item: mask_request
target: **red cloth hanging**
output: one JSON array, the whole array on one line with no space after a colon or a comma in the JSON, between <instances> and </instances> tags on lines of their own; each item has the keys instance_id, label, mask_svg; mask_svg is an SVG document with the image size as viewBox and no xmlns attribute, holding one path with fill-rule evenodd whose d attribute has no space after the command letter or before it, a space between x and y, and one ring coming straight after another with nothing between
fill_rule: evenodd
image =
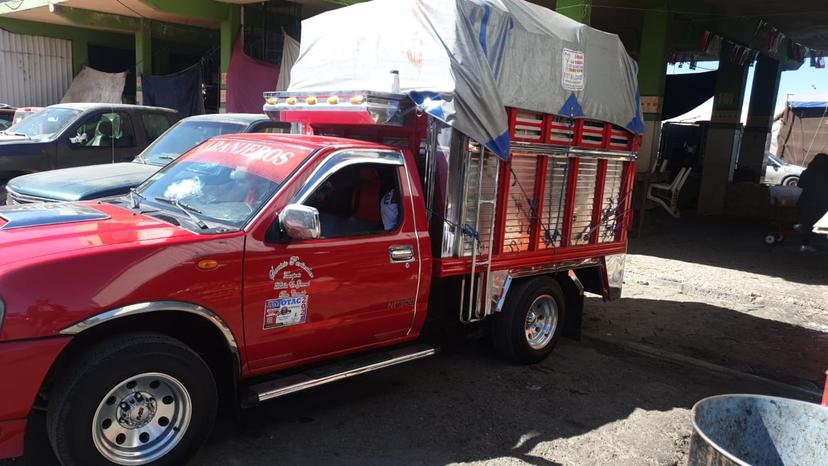
<instances>
[{"instance_id":1,"label":"red cloth hanging","mask_svg":"<svg viewBox=\"0 0 828 466\"><path fill-rule=\"evenodd\" d=\"M244 52L241 40L237 40L232 53L227 76L227 112L234 113L261 113L264 102L262 92L275 90L280 70L278 66L248 57Z\"/></svg>"}]
</instances>

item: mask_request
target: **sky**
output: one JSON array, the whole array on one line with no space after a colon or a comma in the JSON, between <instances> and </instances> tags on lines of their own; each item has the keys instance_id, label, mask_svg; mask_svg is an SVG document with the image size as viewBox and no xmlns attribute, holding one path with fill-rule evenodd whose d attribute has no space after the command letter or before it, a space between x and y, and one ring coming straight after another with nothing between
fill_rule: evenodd
<instances>
[{"instance_id":1,"label":"sky","mask_svg":"<svg viewBox=\"0 0 828 466\"><path fill-rule=\"evenodd\" d=\"M799 69L794 71L786 71L782 73L776 107L775 115L782 111L788 98L792 100L828 100L828 68L822 69L812 68L807 60ZM712 112L713 100L712 98L694 110L668 121L682 121L686 122L700 120L709 120ZM718 62L698 62L696 70L690 70L686 62L681 68L676 64L668 65L667 74L674 74L696 73L718 69ZM747 80L747 86L744 99L742 115L742 123L746 121L748 106L753 79L754 65L749 68Z\"/></svg>"}]
</instances>

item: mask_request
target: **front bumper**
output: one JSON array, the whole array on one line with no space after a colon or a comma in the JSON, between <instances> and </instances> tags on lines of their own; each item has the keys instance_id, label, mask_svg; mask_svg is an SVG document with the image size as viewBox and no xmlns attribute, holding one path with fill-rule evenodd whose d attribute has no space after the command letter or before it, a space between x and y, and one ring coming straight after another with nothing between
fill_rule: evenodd
<instances>
[{"instance_id":1,"label":"front bumper","mask_svg":"<svg viewBox=\"0 0 828 466\"><path fill-rule=\"evenodd\" d=\"M37 394L48 371L60 353L71 340L71 336L0 343L0 405L0 459L15 457L23 454L23 435L26 425L26 419L33 405Z\"/></svg>"}]
</instances>

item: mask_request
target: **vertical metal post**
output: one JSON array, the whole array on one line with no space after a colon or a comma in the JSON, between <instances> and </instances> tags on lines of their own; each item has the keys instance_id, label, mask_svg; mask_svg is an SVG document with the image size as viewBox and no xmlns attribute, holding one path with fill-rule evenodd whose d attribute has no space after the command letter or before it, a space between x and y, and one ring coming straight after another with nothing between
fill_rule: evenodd
<instances>
[{"instance_id":1,"label":"vertical metal post","mask_svg":"<svg viewBox=\"0 0 828 466\"><path fill-rule=\"evenodd\" d=\"M547 170L549 158L545 156L538 156L537 159L535 182L534 199L536 207L535 215L536 217L531 232L530 236L529 251L536 251L539 247L540 239L543 234L542 228L543 224L543 212L546 201L546 182Z\"/></svg>"},{"instance_id":2,"label":"vertical metal post","mask_svg":"<svg viewBox=\"0 0 828 466\"><path fill-rule=\"evenodd\" d=\"M567 188L564 212L561 243L561 247L567 247L571 245L571 241L572 227L575 203L576 203L577 184L579 172L579 158L570 157L568 161L569 165L569 170L567 182Z\"/></svg>"},{"instance_id":3,"label":"vertical metal post","mask_svg":"<svg viewBox=\"0 0 828 466\"><path fill-rule=\"evenodd\" d=\"M594 195L592 217L590 226L592 230L589 240L590 245L598 242L599 234L603 217L603 201L608 165L608 159L601 159L598 161L597 176Z\"/></svg>"}]
</instances>

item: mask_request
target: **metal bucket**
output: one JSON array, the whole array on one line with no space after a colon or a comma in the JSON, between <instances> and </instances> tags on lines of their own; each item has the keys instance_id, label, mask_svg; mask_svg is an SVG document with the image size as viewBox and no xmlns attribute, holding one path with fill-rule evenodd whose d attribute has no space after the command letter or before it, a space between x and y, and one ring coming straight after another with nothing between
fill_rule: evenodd
<instances>
[{"instance_id":1,"label":"metal bucket","mask_svg":"<svg viewBox=\"0 0 828 466\"><path fill-rule=\"evenodd\" d=\"M694 432L690 449L688 466L800 466L828 465L828 408L816 404L783 398L754 395L721 395L700 400L693 408L693 418Z\"/></svg>"}]
</instances>

